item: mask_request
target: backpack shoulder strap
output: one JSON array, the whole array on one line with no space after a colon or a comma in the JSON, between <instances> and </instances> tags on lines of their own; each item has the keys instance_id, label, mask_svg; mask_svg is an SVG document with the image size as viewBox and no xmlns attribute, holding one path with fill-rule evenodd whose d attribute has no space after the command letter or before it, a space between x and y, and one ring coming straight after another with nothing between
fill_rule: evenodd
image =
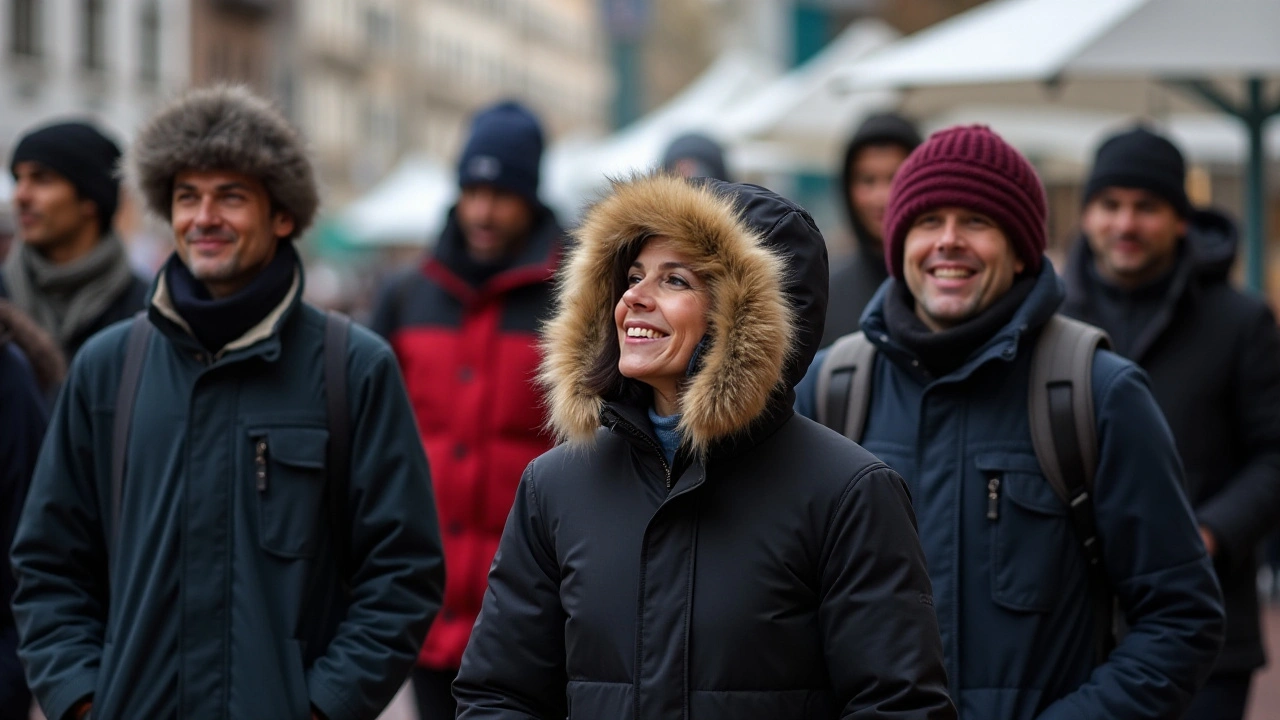
<instances>
[{"instance_id":1,"label":"backpack shoulder strap","mask_svg":"<svg viewBox=\"0 0 1280 720\"><path fill-rule=\"evenodd\" d=\"M323 348L325 389L329 438L327 463L328 469L328 503L336 557L340 575L346 583L349 577L347 550L349 543L349 524L346 520L346 490L349 482L350 460L350 429L347 382L347 353L351 319L340 313L329 311L326 315L326 323Z\"/></svg>"},{"instance_id":2,"label":"backpack shoulder strap","mask_svg":"<svg viewBox=\"0 0 1280 720\"><path fill-rule=\"evenodd\" d=\"M1091 595L1095 609L1095 663L1104 661L1114 644L1114 605L1110 583L1103 565L1092 495L1098 459L1096 419L1092 390L1093 357L1098 349L1110 347L1109 338L1101 329L1056 314L1043 328L1033 351L1029 384L1029 421L1033 443L1042 472L1055 492L1067 507L1070 520L1085 557Z\"/></svg>"},{"instance_id":3,"label":"backpack shoulder strap","mask_svg":"<svg viewBox=\"0 0 1280 720\"><path fill-rule=\"evenodd\" d=\"M117 392L113 430L111 462L111 542L108 546L114 546L119 535L122 496L130 432L138 385L151 335L154 328L143 309L133 316L127 338L124 364Z\"/></svg>"},{"instance_id":4,"label":"backpack shoulder strap","mask_svg":"<svg viewBox=\"0 0 1280 720\"><path fill-rule=\"evenodd\" d=\"M861 441L869 405L876 348L867 338L863 331L841 337L832 345L820 368L816 391L817 418L820 423L843 434L856 442Z\"/></svg>"}]
</instances>

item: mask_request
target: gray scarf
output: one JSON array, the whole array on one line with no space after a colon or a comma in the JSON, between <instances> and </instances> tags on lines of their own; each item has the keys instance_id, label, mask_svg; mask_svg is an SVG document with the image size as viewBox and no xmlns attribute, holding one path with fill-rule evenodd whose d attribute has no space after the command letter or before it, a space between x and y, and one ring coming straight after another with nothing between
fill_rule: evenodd
<instances>
[{"instance_id":1,"label":"gray scarf","mask_svg":"<svg viewBox=\"0 0 1280 720\"><path fill-rule=\"evenodd\" d=\"M122 243L115 234L105 235L88 255L66 264L55 265L25 243L18 243L3 267L3 276L12 302L35 320L38 325L53 335L64 348L78 333L95 322L130 285L134 276Z\"/></svg>"}]
</instances>

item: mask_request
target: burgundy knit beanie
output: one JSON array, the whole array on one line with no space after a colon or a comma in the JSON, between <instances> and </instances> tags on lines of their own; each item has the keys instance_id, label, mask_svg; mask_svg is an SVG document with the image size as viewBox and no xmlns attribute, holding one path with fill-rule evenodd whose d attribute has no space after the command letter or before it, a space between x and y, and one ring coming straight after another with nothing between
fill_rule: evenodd
<instances>
[{"instance_id":1,"label":"burgundy knit beanie","mask_svg":"<svg viewBox=\"0 0 1280 720\"><path fill-rule=\"evenodd\" d=\"M902 279L905 238L915 218L926 210L947 206L958 206L982 213L993 219L1007 236L1017 255L1032 274L1039 271L1046 242L1046 195L1035 170L1025 157L985 125L955 126L936 132L911 153L896 173L891 189L884 221L884 237L888 269L893 278Z\"/></svg>"}]
</instances>

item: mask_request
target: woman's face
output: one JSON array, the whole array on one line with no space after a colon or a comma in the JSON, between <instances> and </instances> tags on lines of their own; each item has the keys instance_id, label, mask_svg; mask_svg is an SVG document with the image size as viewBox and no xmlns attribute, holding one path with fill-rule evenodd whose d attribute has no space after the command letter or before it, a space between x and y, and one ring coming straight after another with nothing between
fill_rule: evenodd
<instances>
[{"instance_id":1,"label":"woman's face","mask_svg":"<svg viewBox=\"0 0 1280 720\"><path fill-rule=\"evenodd\" d=\"M627 287L615 309L615 319L620 347L619 370L623 376L646 383L654 389L655 409L662 415L671 415L678 411L677 393L695 348L707 330L708 295L703 281L688 268L688 258L675 250L668 238L657 236L647 241L627 272Z\"/></svg>"}]
</instances>

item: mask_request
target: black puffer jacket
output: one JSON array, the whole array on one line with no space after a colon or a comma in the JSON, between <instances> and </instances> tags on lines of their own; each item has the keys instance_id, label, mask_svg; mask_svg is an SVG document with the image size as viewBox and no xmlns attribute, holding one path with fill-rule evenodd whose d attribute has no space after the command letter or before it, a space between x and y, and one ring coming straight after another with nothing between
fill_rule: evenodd
<instances>
[{"instance_id":1,"label":"black puffer jacket","mask_svg":"<svg viewBox=\"0 0 1280 720\"><path fill-rule=\"evenodd\" d=\"M919 132L908 120L894 113L884 113L871 116L865 120L851 138L845 149L841 171L840 198L846 211L856 246L853 256L830 274L830 299L826 319L826 324L820 347L828 346L841 337L859 330L861 315L878 288L888 277L880 238L873 235L860 220L852 201L850 190L854 180L851 166L855 155L870 144L890 143L900 145L909 152L921 143Z\"/></svg>"},{"instance_id":2,"label":"black puffer jacket","mask_svg":"<svg viewBox=\"0 0 1280 720\"><path fill-rule=\"evenodd\" d=\"M526 470L489 579L489 587L454 689L462 718L538 718L740 720L802 720L834 718L952 718L931 591L905 485L896 474L859 447L791 411L792 391L816 350L825 303L826 259L823 239L804 210L760 187L653 177L622 184L587 215L563 277L557 313L547 328L542 378L548 389L551 423L565 443L539 458ZM604 393L591 390L589 369L618 342L613 317L616 259L637 252L643 237L672 237L711 290L708 342L699 368L680 395L683 447L669 466L647 419L648 395L614 372Z\"/></svg>"},{"instance_id":3,"label":"black puffer jacket","mask_svg":"<svg viewBox=\"0 0 1280 720\"><path fill-rule=\"evenodd\" d=\"M1219 544L1215 562L1226 605L1226 640L1215 673L1247 672L1264 664L1255 578L1255 549L1264 535L1275 530L1280 513L1280 330L1264 300L1232 289L1227 278L1238 246L1235 225L1226 217L1213 211L1196 211L1191 217L1178 262L1158 310L1128 344L1127 355L1149 373L1153 393L1173 432L1186 472L1186 490L1200 524L1210 528ZM1119 305L1127 301L1122 293L1103 287L1092 267L1095 257L1082 237L1074 248L1067 278L1066 314L1100 326L1114 334L1127 331L1115 326L1125 317Z\"/></svg>"}]
</instances>

